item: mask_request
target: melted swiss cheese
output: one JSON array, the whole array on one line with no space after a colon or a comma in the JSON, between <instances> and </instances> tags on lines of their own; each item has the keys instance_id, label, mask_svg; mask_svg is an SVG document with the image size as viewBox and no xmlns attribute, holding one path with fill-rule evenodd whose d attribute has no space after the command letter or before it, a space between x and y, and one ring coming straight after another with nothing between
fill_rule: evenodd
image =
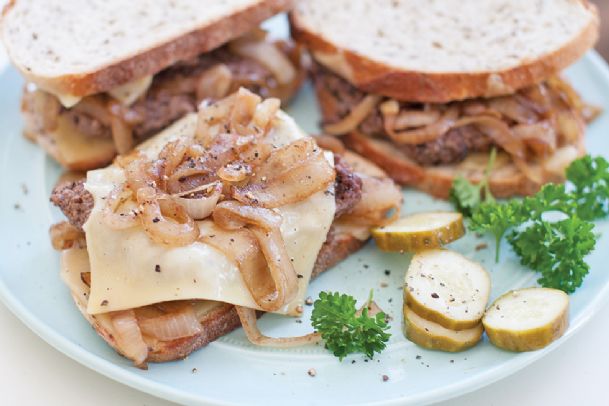
<instances>
[{"instance_id":1,"label":"melted swiss cheese","mask_svg":"<svg viewBox=\"0 0 609 406\"><path fill-rule=\"evenodd\" d=\"M95 204L90 216L84 227L86 234L91 273L91 290L87 310L91 314L127 309L165 301L183 299L198 299L215 300L255 308L257 307L241 277L239 270L222 252L206 244L198 242L185 247L172 248L153 243L140 227L124 230L113 230L103 222L102 210L105 204L105 198L116 185L124 182L123 172L119 167L111 166L107 168L88 172L85 188L94 196ZM316 258L334 218L335 204L333 193L322 191L301 202L276 209L283 217L281 230L287 249L299 278L299 291L296 299L277 313L297 314L296 307L302 304ZM178 137L193 136L196 125L196 115L192 114L180 120L157 136L143 144L139 149L151 158L156 157L166 143ZM275 145L280 146L306 136L290 117L279 111L274 127L269 136ZM207 221L199 222L203 234Z\"/></svg>"}]
</instances>

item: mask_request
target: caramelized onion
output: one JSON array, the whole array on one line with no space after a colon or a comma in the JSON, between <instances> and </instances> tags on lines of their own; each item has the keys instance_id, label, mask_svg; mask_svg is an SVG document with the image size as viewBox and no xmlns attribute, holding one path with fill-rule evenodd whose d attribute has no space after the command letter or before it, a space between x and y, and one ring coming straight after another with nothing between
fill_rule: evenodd
<instances>
[{"instance_id":1,"label":"caramelized onion","mask_svg":"<svg viewBox=\"0 0 609 406\"><path fill-rule=\"evenodd\" d=\"M577 143L583 135L585 125L577 113L569 110L564 110L555 112L553 119L554 119L560 135L562 143L570 144Z\"/></svg>"},{"instance_id":2,"label":"caramelized onion","mask_svg":"<svg viewBox=\"0 0 609 406\"><path fill-rule=\"evenodd\" d=\"M318 333L311 333L303 336L274 338L263 335L257 327L257 322L256 311L252 309L240 306L235 306L244 330L249 341L253 344L260 346L265 346L279 348L287 348L316 343L321 341L321 335Z\"/></svg>"},{"instance_id":3,"label":"caramelized onion","mask_svg":"<svg viewBox=\"0 0 609 406\"><path fill-rule=\"evenodd\" d=\"M568 145L558 149L549 157L543 162L543 167L545 172L552 177L560 179L564 179L567 167L576 159L581 155L576 146Z\"/></svg>"},{"instance_id":4,"label":"caramelized onion","mask_svg":"<svg viewBox=\"0 0 609 406\"><path fill-rule=\"evenodd\" d=\"M187 303L182 302L179 308L157 316L147 317L145 312L138 312L139 309L135 309L140 329L142 333L162 341L166 341L173 340L185 337L190 337L202 332L202 328L191 305Z\"/></svg>"},{"instance_id":5,"label":"caramelized onion","mask_svg":"<svg viewBox=\"0 0 609 406\"><path fill-rule=\"evenodd\" d=\"M64 220L63 222L58 223L51 226L49 231L52 245L55 250L63 250L71 248L82 248L86 247L86 242L84 232Z\"/></svg>"},{"instance_id":6,"label":"caramelized onion","mask_svg":"<svg viewBox=\"0 0 609 406\"><path fill-rule=\"evenodd\" d=\"M313 194L327 188L335 177L335 172L326 159L321 149L309 138L304 138L295 141L275 151L257 170L254 179L248 185L234 188L232 196L237 200L243 203L256 205L268 208L273 208L297 202L307 198Z\"/></svg>"},{"instance_id":7,"label":"caramelized onion","mask_svg":"<svg viewBox=\"0 0 609 406\"><path fill-rule=\"evenodd\" d=\"M205 99L199 106L198 119L195 134L195 138L202 143L203 147L208 147L216 135L225 130L223 123L225 122L231 111L235 100L235 96L234 94L218 101L211 103Z\"/></svg>"},{"instance_id":8,"label":"caramelized onion","mask_svg":"<svg viewBox=\"0 0 609 406\"><path fill-rule=\"evenodd\" d=\"M276 285L271 275L265 258L261 251L256 236L249 230L244 228L236 230L227 231L213 225L207 234L202 237L202 241L214 247L222 252L236 264L247 288L255 302L261 307L272 297L276 294Z\"/></svg>"},{"instance_id":9,"label":"caramelized onion","mask_svg":"<svg viewBox=\"0 0 609 406\"><path fill-rule=\"evenodd\" d=\"M198 79L196 90L196 97L198 101L201 101L208 98L215 99L219 99L224 97L229 93L232 82L232 74L228 66L222 63L219 63L204 71Z\"/></svg>"},{"instance_id":10,"label":"caramelized onion","mask_svg":"<svg viewBox=\"0 0 609 406\"><path fill-rule=\"evenodd\" d=\"M518 102L516 98L512 96L504 96L490 99L488 102L489 108L498 112L503 116L508 118L520 124L530 124L534 123L538 120L538 116L535 111L523 104Z\"/></svg>"},{"instance_id":11,"label":"caramelized onion","mask_svg":"<svg viewBox=\"0 0 609 406\"><path fill-rule=\"evenodd\" d=\"M136 366L143 366L148 356L148 348L143 339L134 310L129 310L117 311L108 313L111 320L114 335L119 351L126 357L132 360Z\"/></svg>"},{"instance_id":12,"label":"caramelized onion","mask_svg":"<svg viewBox=\"0 0 609 406\"><path fill-rule=\"evenodd\" d=\"M110 109L112 113L111 116L111 130L113 139L117 152L122 155L127 153L134 147L134 142L132 130L123 119L120 115L120 104L117 102L111 105Z\"/></svg>"},{"instance_id":13,"label":"caramelized onion","mask_svg":"<svg viewBox=\"0 0 609 406\"><path fill-rule=\"evenodd\" d=\"M118 185L112 190L106 198L106 204L103 209L103 222L112 229L119 230L135 227L138 223L137 219L138 211L132 204L130 208L128 203L132 201L132 196L133 194L131 190L125 189L123 185ZM129 207L126 211L121 209L125 204Z\"/></svg>"},{"instance_id":14,"label":"caramelized onion","mask_svg":"<svg viewBox=\"0 0 609 406\"><path fill-rule=\"evenodd\" d=\"M385 130L391 139L398 144L408 144L415 145L435 140L450 130L455 124L459 116L459 107L456 105L449 105L438 121L420 128L404 131L396 132L397 119L399 115L399 105L396 101L392 100L384 103L379 107L383 116Z\"/></svg>"},{"instance_id":15,"label":"caramelized onion","mask_svg":"<svg viewBox=\"0 0 609 406\"><path fill-rule=\"evenodd\" d=\"M210 184L204 185L194 189L171 196L177 203L184 207L188 215L195 220L201 220L209 217L212 213L222 193L222 182L215 182Z\"/></svg>"},{"instance_id":16,"label":"caramelized onion","mask_svg":"<svg viewBox=\"0 0 609 406\"><path fill-rule=\"evenodd\" d=\"M268 98L263 101L257 105L251 120L250 128L255 134L259 135L263 135L268 129L272 121L272 119L277 113L279 109L280 105L280 100L275 98Z\"/></svg>"},{"instance_id":17,"label":"caramelized onion","mask_svg":"<svg viewBox=\"0 0 609 406\"><path fill-rule=\"evenodd\" d=\"M199 230L195 222L187 213L185 208L167 196L159 196L154 189L147 187L137 190L137 199L141 209L141 218L142 224L149 237L156 243L174 246L185 246L194 242L197 238L199 234Z\"/></svg>"},{"instance_id":18,"label":"caramelized onion","mask_svg":"<svg viewBox=\"0 0 609 406\"><path fill-rule=\"evenodd\" d=\"M557 136L553 127L549 122L544 120L533 124L520 124L510 128L514 136L524 141L527 146L538 156L545 156L555 151L557 146Z\"/></svg>"},{"instance_id":19,"label":"caramelized onion","mask_svg":"<svg viewBox=\"0 0 609 406\"><path fill-rule=\"evenodd\" d=\"M506 123L494 117L486 116L475 116L473 117L465 117L460 119L454 124L454 128L469 125L474 125L482 132L493 140L493 142L497 144L511 155L517 158L524 159L526 152L523 141L513 136L509 128Z\"/></svg>"},{"instance_id":20,"label":"caramelized onion","mask_svg":"<svg viewBox=\"0 0 609 406\"><path fill-rule=\"evenodd\" d=\"M158 187L161 179L160 168L161 170L159 163L163 161L155 162L149 161L147 157L141 154L124 165L124 171L128 188L135 193L140 189L145 187L156 188Z\"/></svg>"},{"instance_id":21,"label":"caramelized onion","mask_svg":"<svg viewBox=\"0 0 609 406\"><path fill-rule=\"evenodd\" d=\"M279 84L283 85L291 83L296 77L297 73L295 68L291 62L286 56L277 46L264 40L256 39L251 36L244 36L228 43L228 47L234 53L240 56L254 60L266 67L273 75Z\"/></svg>"},{"instance_id":22,"label":"caramelized onion","mask_svg":"<svg viewBox=\"0 0 609 406\"><path fill-rule=\"evenodd\" d=\"M90 96L84 98L74 106L72 108L73 111L80 112L85 114L94 118L102 123L107 126L111 126L111 114L109 110L106 102L102 95L96 95Z\"/></svg>"},{"instance_id":23,"label":"caramelized onion","mask_svg":"<svg viewBox=\"0 0 609 406\"><path fill-rule=\"evenodd\" d=\"M400 190L389 178L378 178L374 177L360 176L362 180L362 195L361 199L355 207L348 213L341 217L342 222L350 224L372 226L380 226L388 224L399 217L402 200L402 195Z\"/></svg>"},{"instance_id":24,"label":"caramelized onion","mask_svg":"<svg viewBox=\"0 0 609 406\"><path fill-rule=\"evenodd\" d=\"M328 134L333 135L342 135L355 130L366 118L374 109L381 99L381 96L375 95L367 95L354 107L352 109L346 117L335 123L323 125L323 131Z\"/></svg>"},{"instance_id":25,"label":"caramelized onion","mask_svg":"<svg viewBox=\"0 0 609 406\"><path fill-rule=\"evenodd\" d=\"M280 215L268 209L243 205L235 201L224 201L217 205L212 217L219 227L229 230L237 230L246 226L253 233L267 262L269 272L275 287L272 293L262 298L258 304L264 311L275 311L291 301L296 295L298 288L298 283L295 271L289 257L280 231L281 219Z\"/></svg>"},{"instance_id":26,"label":"caramelized onion","mask_svg":"<svg viewBox=\"0 0 609 406\"><path fill-rule=\"evenodd\" d=\"M427 110L405 110L400 112L395 118L394 129L399 130L409 128L413 128L431 125L441 119L441 113L436 109L429 109Z\"/></svg>"},{"instance_id":27,"label":"caramelized onion","mask_svg":"<svg viewBox=\"0 0 609 406\"><path fill-rule=\"evenodd\" d=\"M327 135L315 135L314 137L316 142L321 148L325 150L332 151L333 153L342 154L344 153L346 149L342 141L335 136Z\"/></svg>"},{"instance_id":28,"label":"caramelized onion","mask_svg":"<svg viewBox=\"0 0 609 406\"><path fill-rule=\"evenodd\" d=\"M233 162L224 166L217 171L217 174L219 178L226 182L232 183L236 183L244 181L252 172L251 165L240 162Z\"/></svg>"}]
</instances>

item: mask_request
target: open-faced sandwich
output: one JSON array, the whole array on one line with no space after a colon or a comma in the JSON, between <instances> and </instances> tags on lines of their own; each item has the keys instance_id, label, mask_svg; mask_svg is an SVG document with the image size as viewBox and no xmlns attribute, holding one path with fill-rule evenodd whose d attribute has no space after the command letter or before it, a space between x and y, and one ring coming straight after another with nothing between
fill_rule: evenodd
<instances>
[{"instance_id":1,"label":"open-faced sandwich","mask_svg":"<svg viewBox=\"0 0 609 406\"><path fill-rule=\"evenodd\" d=\"M564 180L564 170L571 162L585 153L583 142L585 122L595 116L595 110L585 105L568 83L557 75L591 48L597 39L599 22L595 7L586 0L501 0L475 1L451 0L432 2L419 0L395 1L304 0L298 2L291 16L292 36L308 48L314 60L313 79L322 114L324 132L343 137L347 145L376 163L398 182L416 187L438 197L447 197L454 178L460 175L475 183L482 179L492 148L498 151L490 181L493 195L501 197L534 192L547 182Z\"/></svg>"},{"instance_id":2,"label":"open-faced sandwich","mask_svg":"<svg viewBox=\"0 0 609 406\"><path fill-rule=\"evenodd\" d=\"M136 148L130 154L118 157L110 167L87 172L86 181L67 181L56 187L50 200L62 209L69 221L52 226L51 235L55 247L61 250L61 274L83 315L109 344L137 365L181 358L243 324L249 340L262 345L297 345L313 337L274 339L262 335L255 326L256 310L298 316L310 280L365 244L371 227L383 225L398 217L402 198L399 189L377 166L335 144L336 153L320 148L313 137L307 136L279 107L279 99L263 99L243 89L217 102L202 104L198 114L190 114Z\"/></svg>"},{"instance_id":3,"label":"open-faced sandwich","mask_svg":"<svg viewBox=\"0 0 609 406\"><path fill-rule=\"evenodd\" d=\"M219 99L244 86L264 97L276 97L285 102L295 93L304 77L299 50L286 41L272 41L257 27L264 20L291 7L291 0L247 0L211 1L181 0L162 2L122 2L118 1L88 2L56 0L40 2L28 0L13 0L3 9L1 34L11 60L26 79L22 103L26 137L37 142L64 167L74 170L87 170L106 166L119 153L126 153L136 145L165 128L186 114L194 111L201 100L208 98Z\"/></svg>"}]
</instances>

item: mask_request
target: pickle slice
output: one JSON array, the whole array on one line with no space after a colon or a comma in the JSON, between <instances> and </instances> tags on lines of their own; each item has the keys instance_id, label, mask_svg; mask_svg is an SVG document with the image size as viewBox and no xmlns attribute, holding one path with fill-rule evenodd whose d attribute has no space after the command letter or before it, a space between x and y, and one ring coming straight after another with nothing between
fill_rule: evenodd
<instances>
[{"instance_id":1,"label":"pickle slice","mask_svg":"<svg viewBox=\"0 0 609 406\"><path fill-rule=\"evenodd\" d=\"M405 304L403 309L404 319L404 330L406 338L418 345L427 349L444 351L449 352L458 352L470 348L479 342L484 331L481 322L471 328L463 330L454 330L448 329L438 324L425 319L416 314L416 313Z\"/></svg>"},{"instance_id":2,"label":"pickle slice","mask_svg":"<svg viewBox=\"0 0 609 406\"><path fill-rule=\"evenodd\" d=\"M563 335L568 326L569 296L561 290L546 288L527 288L508 292L497 299L487 310L482 321L487 334L491 343L500 348L511 351L529 351L543 348Z\"/></svg>"},{"instance_id":3,"label":"pickle slice","mask_svg":"<svg viewBox=\"0 0 609 406\"><path fill-rule=\"evenodd\" d=\"M383 251L402 252L416 252L428 249L440 247L458 239L463 236L465 232L462 214L457 212L442 212L431 212L419 213L404 217L386 226L376 228L372 230L372 235L375 240L378 247Z\"/></svg>"},{"instance_id":4,"label":"pickle slice","mask_svg":"<svg viewBox=\"0 0 609 406\"><path fill-rule=\"evenodd\" d=\"M489 274L482 266L458 253L444 249L435 249L421 252L414 255L405 276L404 295L404 301L419 316L453 330L462 330L474 327L479 323L484 314L490 293L491 284Z\"/></svg>"}]
</instances>

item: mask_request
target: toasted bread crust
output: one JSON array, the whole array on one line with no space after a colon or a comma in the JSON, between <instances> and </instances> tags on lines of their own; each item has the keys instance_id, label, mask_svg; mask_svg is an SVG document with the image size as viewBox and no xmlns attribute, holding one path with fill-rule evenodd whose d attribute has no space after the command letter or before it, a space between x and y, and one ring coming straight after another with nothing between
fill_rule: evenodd
<instances>
[{"instance_id":1,"label":"toasted bread crust","mask_svg":"<svg viewBox=\"0 0 609 406\"><path fill-rule=\"evenodd\" d=\"M390 66L366 58L349 50L339 49L333 45L331 41L307 30L300 21L297 14L290 13L291 34L295 40L309 49L313 57L320 63L341 76L365 92L378 94L404 101L444 103L452 101L478 97L490 97L514 93L517 90L537 83L559 72L583 56L597 41L599 34L599 20L597 8L586 0L582 0L582 5L590 10L595 17L578 35L555 52L549 53L510 69L494 72L450 73L439 73L396 70Z\"/></svg>"},{"instance_id":2,"label":"toasted bread crust","mask_svg":"<svg viewBox=\"0 0 609 406\"><path fill-rule=\"evenodd\" d=\"M21 66L16 66L26 78L49 92L57 94L69 94L80 97L105 92L120 85L145 76L157 73L181 60L187 60L200 54L216 48L231 40L244 34L257 26L266 19L276 14L291 9L294 0L264 0L257 4L242 10L227 18L222 19L212 24L190 32L135 55L128 59L115 61L95 71L84 74L71 74L55 77L44 77L33 75ZM15 4L17 0L11 0L2 11L3 19Z\"/></svg>"}]
</instances>

